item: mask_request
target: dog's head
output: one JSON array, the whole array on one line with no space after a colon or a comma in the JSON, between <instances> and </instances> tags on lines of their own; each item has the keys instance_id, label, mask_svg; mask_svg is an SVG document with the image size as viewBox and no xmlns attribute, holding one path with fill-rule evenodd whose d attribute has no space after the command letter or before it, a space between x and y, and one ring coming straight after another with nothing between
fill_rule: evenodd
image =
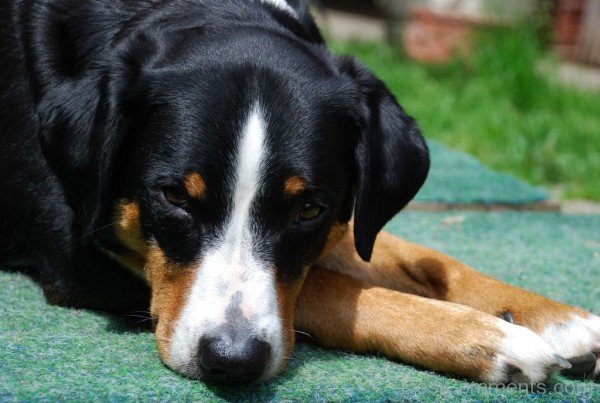
<instances>
[{"instance_id":1,"label":"dog's head","mask_svg":"<svg viewBox=\"0 0 600 403\"><path fill-rule=\"evenodd\" d=\"M88 143L86 158L69 169L84 172L86 194L74 203L85 231L101 226L104 215L114 218L116 237L145 261L144 274L152 290L151 314L156 324L156 339L161 357L168 366L190 377L217 381L248 382L271 378L283 368L294 343L293 321L294 305L309 266L338 242L353 214L356 249L362 258L369 261L377 233L416 193L427 176L429 164L427 147L414 121L404 113L384 84L353 59L332 56L319 46L301 44L284 37L258 31L226 38L204 34L201 41L193 39L199 32L188 32L185 36L137 37L121 47L120 56L101 82L97 116L90 121L92 147ZM117 206L107 215L108 205Z\"/></svg>"}]
</instances>

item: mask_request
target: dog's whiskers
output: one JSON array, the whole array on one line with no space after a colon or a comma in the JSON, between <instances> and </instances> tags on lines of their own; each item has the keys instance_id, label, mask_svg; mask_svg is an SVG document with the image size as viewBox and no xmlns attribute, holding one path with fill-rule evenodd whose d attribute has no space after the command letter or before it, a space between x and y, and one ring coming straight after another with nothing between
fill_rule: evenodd
<instances>
[{"instance_id":1,"label":"dog's whiskers","mask_svg":"<svg viewBox=\"0 0 600 403\"><path fill-rule=\"evenodd\" d=\"M312 339L312 340L316 340L313 336L306 332L301 331L297 330L294 329L294 332L304 335Z\"/></svg>"},{"instance_id":2,"label":"dog's whiskers","mask_svg":"<svg viewBox=\"0 0 600 403\"><path fill-rule=\"evenodd\" d=\"M83 239L92 235L97 232L102 230L113 226L117 224L120 221L115 221L106 225L95 229L87 233L83 234L82 235L81 237L76 240L80 241L83 240Z\"/></svg>"},{"instance_id":3,"label":"dog's whiskers","mask_svg":"<svg viewBox=\"0 0 600 403\"><path fill-rule=\"evenodd\" d=\"M148 315L142 315L132 314L128 314L126 315L122 315L126 317L131 317L147 319L151 319L152 318Z\"/></svg>"},{"instance_id":4,"label":"dog's whiskers","mask_svg":"<svg viewBox=\"0 0 600 403\"><path fill-rule=\"evenodd\" d=\"M150 317L151 315L150 311L146 310L141 310L139 311L132 311L127 314L125 314L125 316L142 315L146 317Z\"/></svg>"}]
</instances>

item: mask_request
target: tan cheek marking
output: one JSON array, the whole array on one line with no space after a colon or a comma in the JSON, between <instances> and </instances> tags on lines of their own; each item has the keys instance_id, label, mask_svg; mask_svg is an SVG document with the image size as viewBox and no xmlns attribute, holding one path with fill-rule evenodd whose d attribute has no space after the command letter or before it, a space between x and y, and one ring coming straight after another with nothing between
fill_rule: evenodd
<instances>
[{"instance_id":1,"label":"tan cheek marking","mask_svg":"<svg viewBox=\"0 0 600 403\"><path fill-rule=\"evenodd\" d=\"M139 204L134 201L125 201L125 200L118 203L115 210L115 234L120 241L126 246L139 254L143 256L147 254L147 244L142 236Z\"/></svg>"},{"instance_id":2,"label":"tan cheek marking","mask_svg":"<svg viewBox=\"0 0 600 403\"><path fill-rule=\"evenodd\" d=\"M155 332L155 336L159 354L165 362L169 362L170 346L175 323L184 307L186 298L190 291L193 281L196 262L187 266L183 266L169 262L166 258L163 251L156 245L152 245L149 249L146 272L148 280L152 288L151 311L152 318L158 321Z\"/></svg>"},{"instance_id":3,"label":"tan cheek marking","mask_svg":"<svg viewBox=\"0 0 600 403\"><path fill-rule=\"evenodd\" d=\"M146 264L146 259L135 252L130 252L132 253L128 253L116 254L114 257L120 265L129 269L137 272L144 273L144 269Z\"/></svg>"},{"instance_id":4,"label":"tan cheek marking","mask_svg":"<svg viewBox=\"0 0 600 403\"><path fill-rule=\"evenodd\" d=\"M300 278L292 282L285 281L279 275L276 280L278 309L282 325L283 337L282 337L284 349L283 356L290 357L295 342L294 321L295 305L303 285L309 268L304 268ZM282 363L278 370L282 371L287 361L287 357Z\"/></svg>"},{"instance_id":5,"label":"tan cheek marking","mask_svg":"<svg viewBox=\"0 0 600 403\"><path fill-rule=\"evenodd\" d=\"M139 204L134 201L122 200L116 205L114 215L114 231L117 238L122 244L131 250L130 252L121 253L114 256L117 261L123 266L132 270L143 273L146 261L147 245L146 241L143 239L141 231L140 211Z\"/></svg>"},{"instance_id":6,"label":"tan cheek marking","mask_svg":"<svg viewBox=\"0 0 600 403\"><path fill-rule=\"evenodd\" d=\"M307 188L307 184L306 180L297 176L293 176L289 178L284 182L284 195L287 197L292 197L297 195Z\"/></svg>"},{"instance_id":7,"label":"tan cheek marking","mask_svg":"<svg viewBox=\"0 0 600 403\"><path fill-rule=\"evenodd\" d=\"M185 178L184 183L185 188L187 192L190 196L198 199L202 199L206 194L206 184L203 178L200 174L196 173L191 173Z\"/></svg>"},{"instance_id":8,"label":"tan cheek marking","mask_svg":"<svg viewBox=\"0 0 600 403\"><path fill-rule=\"evenodd\" d=\"M318 259L319 260L323 258L329 254L332 249L336 246L348 231L348 224L336 222L331 228L327 238L326 244Z\"/></svg>"}]
</instances>

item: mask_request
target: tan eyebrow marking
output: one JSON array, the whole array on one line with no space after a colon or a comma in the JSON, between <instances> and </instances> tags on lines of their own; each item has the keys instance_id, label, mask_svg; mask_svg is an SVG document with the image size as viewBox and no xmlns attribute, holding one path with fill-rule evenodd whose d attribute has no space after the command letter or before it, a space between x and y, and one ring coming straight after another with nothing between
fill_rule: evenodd
<instances>
[{"instance_id":1,"label":"tan eyebrow marking","mask_svg":"<svg viewBox=\"0 0 600 403\"><path fill-rule=\"evenodd\" d=\"M307 181L304 179L297 176L293 176L289 178L284 182L284 194L288 197L292 197L297 195L301 192L307 188Z\"/></svg>"},{"instance_id":2,"label":"tan eyebrow marking","mask_svg":"<svg viewBox=\"0 0 600 403\"><path fill-rule=\"evenodd\" d=\"M192 197L200 199L204 197L206 193L206 184L203 178L200 174L196 173L191 173L187 175L183 183L186 190L188 194Z\"/></svg>"}]
</instances>

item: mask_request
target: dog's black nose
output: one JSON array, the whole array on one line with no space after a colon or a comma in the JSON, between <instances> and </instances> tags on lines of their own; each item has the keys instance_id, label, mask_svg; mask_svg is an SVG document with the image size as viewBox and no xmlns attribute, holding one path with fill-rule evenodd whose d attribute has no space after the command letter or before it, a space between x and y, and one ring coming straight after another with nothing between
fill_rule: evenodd
<instances>
[{"instance_id":1,"label":"dog's black nose","mask_svg":"<svg viewBox=\"0 0 600 403\"><path fill-rule=\"evenodd\" d=\"M203 376L203 380L227 384L248 384L258 379L262 376L269 361L271 352L270 345L266 342L252 337L240 340L240 336L233 338L226 335L215 337L204 337L200 340L198 354L199 363Z\"/></svg>"}]
</instances>

